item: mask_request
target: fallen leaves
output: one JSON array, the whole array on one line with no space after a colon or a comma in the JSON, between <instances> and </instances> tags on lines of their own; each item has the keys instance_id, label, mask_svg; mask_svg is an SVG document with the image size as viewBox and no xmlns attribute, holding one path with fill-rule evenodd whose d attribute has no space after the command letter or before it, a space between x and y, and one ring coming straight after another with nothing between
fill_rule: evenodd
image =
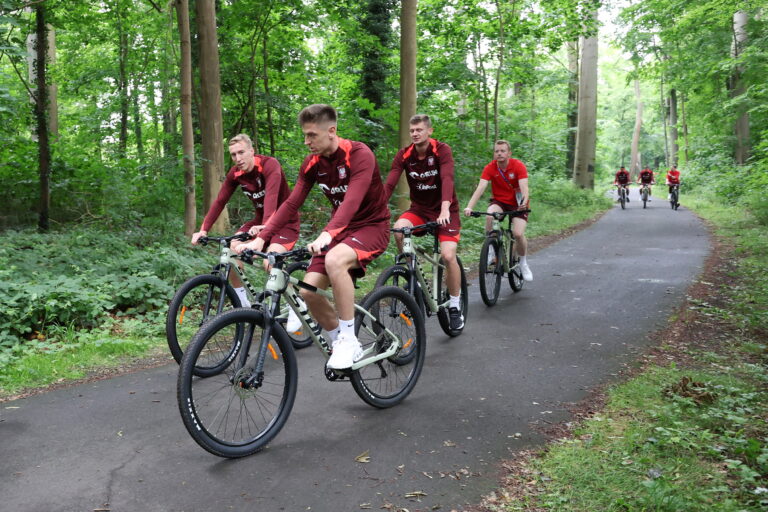
<instances>
[{"instance_id":1,"label":"fallen leaves","mask_svg":"<svg viewBox=\"0 0 768 512\"><path fill-rule=\"evenodd\" d=\"M359 463L366 463L370 462L370 459L369 450L367 450L356 457L355 456L355 461Z\"/></svg>"}]
</instances>

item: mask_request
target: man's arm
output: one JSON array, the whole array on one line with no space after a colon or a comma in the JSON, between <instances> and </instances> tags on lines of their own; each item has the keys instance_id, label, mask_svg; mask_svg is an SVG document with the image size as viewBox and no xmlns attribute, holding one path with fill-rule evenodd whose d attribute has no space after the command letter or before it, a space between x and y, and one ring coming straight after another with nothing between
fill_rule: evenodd
<instances>
[{"instance_id":1,"label":"man's arm","mask_svg":"<svg viewBox=\"0 0 768 512\"><path fill-rule=\"evenodd\" d=\"M237 183L230 173L228 173L220 189L216 199L212 204L203 221L200 230L192 235L191 242L195 246L200 238L206 236L208 231L218 218L237 186Z\"/></svg>"},{"instance_id":2,"label":"man's arm","mask_svg":"<svg viewBox=\"0 0 768 512\"><path fill-rule=\"evenodd\" d=\"M265 182L265 192L262 222L266 223L279 207L278 201L283 179L283 172L279 162L275 159L268 159L265 163L263 171Z\"/></svg>"},{"instance_id":3,"label":"man's arm","mask_svg":"<svg viewBox=\"0 0 768 512\"><path fill-rule=\"evenodd\" d=\"M519 184L522 197L519 206L524 207L528 205L529 197L528 178L522 178L524 179L519 179L518 184Z\"/></svg>"},{"instance_id":4,"label":"man's arm","mask_svg":"<svg viewBox=\"0 0 768 512\"><path fill-rule=\"evenodd\" d=\"M314 181L308 178L303 168L299 170L297 182L292 192L285 202L277 208L277 209L267 222L264 228L259 234L257 238L262 240L262 243L273 235L277 230L281 228L292 218L293 218L303 204L310 191Z\"/></svg>"},{"instance_id":5,"label":"man's arm","mask_svg":"<svg viewBox=\"0 0 768 512\"><path fill-rule=\"evenodd\" d=\"M469 216L474 207L484 193L488 185L489 181L481 178L466 207L464 210L465 215Z\"/></svg>"},{"instance_id":6,"label":"man's arm","mask_svg":"<svg viewBox=\"0 0 768 512\"><path fill-rule=\"evenodd\" d=\"M385 196L388 202L392 194L395 189L404 169L404 162L400 151L395 157L392 162L391 169L384 186Z\"/></svg>"},{"instance_id":7,"label":"man's arm","mask_svg":"<svg viewBox=\"0 0 768 512\"><path fill-rule=\"evenodd\" d=\"M438 160L440 168L441 188L441 198L443 208L445 202L451 203L454 195L454 176L455 172L454 165L454 161L450 147L446 144L442 144L438 152Z\"/></svg>"}]
</instances>

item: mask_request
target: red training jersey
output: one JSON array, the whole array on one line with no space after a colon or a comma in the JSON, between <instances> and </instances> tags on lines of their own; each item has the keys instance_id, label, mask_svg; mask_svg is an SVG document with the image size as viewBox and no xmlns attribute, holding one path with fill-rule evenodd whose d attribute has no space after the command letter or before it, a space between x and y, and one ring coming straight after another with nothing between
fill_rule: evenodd
<instances>
[{"instance_id":1,"label":"red training jersey","mask_svg":"<svg viewBox=\"0 0 768 512\"><path fill-rule=\"evenodd\" d=\"M425 155L419 155L414 143L400 150L395 157L385 185L386 198L389 199L401 175L405 170L410 192L411 210L429 212L434 214L440 212L443 201L451 201L450 211L458 211L458 200L455 192L454 181L454 163L451 149L449 145L430 138Z\"/></svg>"},{"instance_id":2,"label":"red training jersey","mask_svg":"<svg viewBox=\"0 0 768 512\"><path fill-rule=\"evenodd\" d=\"M332 204L331 219L323 229L335 238L338 234L346 229L353 229L382 222L389 222L390 214L385 197L379 168L372 151L363 143L339 138L339 146L334 154L329 157L318 155L308 155L301 165L297 182L292 193L267 224L259 237L266 239L285 224L304 202L315 182Z\"/></svg>"},{"instance_id":3,"label":"red training jersey","mask_svg":"<svg viewBox=\"0 0 768 512\"><path fill-rule=\"evenodd\" d=\"M640 171L639 176L641 183L647 184L651 184L652 183L654 179L654 175L653 171L647 168Z\"/></svg>"},{"instance_id":4,"label":"red training jersey","mask_svg":"<svg viewBox=\"0 0 768 512\"><path fill-rule=\"evenodd\" d=\"M619 184L624 185L629 184L630 180L630 173L626 170L618 170L615 176L615 182Z\"/></svg>"},{"instance_id":5,"label":"red training jersey","mask_svg":"<svg viewBox=\"0 0 768 512\"><path fill-rule=\"evenodd\" d=\"M254 167L248 172L239 170L235 165L228 172L217 197L211 206L203 222L202 230L208 231L221 213L224 207L234 192L238 185L253 204L255 211L254 219L247 224L260 225L265 223L272 215L280 204L288 198L291 192L279 162L273 157L261 155L254 155ZM299 231L299 217L297 213L288 219L287 224Z\"/></svg>"},{"instance_id":6,"label":"red training jersey","mask_svg":"<svg viewBox=\"0 0 768 512\"><path fill-rule=\"evenodd\" d=\"M498 163L495 159L485 166L480 178L491 182L491 190L492 198L502 203L513 205L518 205L517 196L517 192L520 191L519 180L528 178L526 166L519 160L510 158L503 172L499 167Z\"/></svg>"},{"instance_id":7,"label":"red training jersey","mask_svg":"<svg viewBox=\"0 0 768 512\"><path fill-rule=\"evenodd\" d=\"M671 184L680 184L680 174L679 170L675 169L670 169L667 173L666 177L666 181L670 183Z\"/></svg>"}]
</instances>

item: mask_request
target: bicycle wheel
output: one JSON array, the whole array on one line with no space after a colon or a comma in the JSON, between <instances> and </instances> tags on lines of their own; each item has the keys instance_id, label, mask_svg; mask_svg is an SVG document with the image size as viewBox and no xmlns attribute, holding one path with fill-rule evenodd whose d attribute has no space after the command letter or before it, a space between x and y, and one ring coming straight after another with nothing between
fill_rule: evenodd
<instances>
[{"instance_id":1,"label":"bicycle wheel","mask_svg":"<svg viewBox=\"0 0 768 512\"><path fill-rule=\"evenodd\" d=\"M480 252L479 271L479 281L481 298L487 306L493 306L498 300L503 269L503 261L499 249L500 245L497 237L487 237L484 241Z\"/></svg>"},{"instance_id":2,"label":"bicycle wheel","mask_svg":"<svg viewBox=\"0 0 768 512\"><path fill-rule=\"evenodd\" d=\"M409 289L411 277L411 271L403 265L399 264L386 268L378 277L375 284L374 289L386 286L394 286L402 289L410 294ZM426 318L426 306L421 289L417 283L415 283L413 296L424 318Z\"/></svg>"},{"instance_id":3,"label":"bicycle wheel","mask_svg":"<svg viewBox=\"0 0 768 512\"><path fill-rule=\"evenodd\" d=\"M177 400L184 424L192 438L207 451L221 457L236 458L256 453L267 445L284 426L294 403L297 387L297 368L295 355L290 342L282 329L273 329L265 359L262 377L253 385L245 384L253 371L252 366L258 350L264 325L264 318L260 309L240 308L220 314L205 325L194 337L182 359L177 382ZM228 340L239 329L251 335L250 349L245 365L241 367L239 358L223 372L204 378L195 377L194 368L209 359L216 360L226 353Z\"/></svg>"},{"instance_id":4,"label":"bicycle wheel","mask_svg":"<svg viewBox=\"0 0 768 512\"><path fill-rule=\"evenodd\" d=\"M619 191L620 196L620 200L621 208L624 209L626 208L626 191L624 191L623 189Z\"/></svg>"},{"instance_id":5,"label":"bicycle wheel","mask_svg":"<svg viewBox=\"0 0 768 512\"><path fill-rule=\"evenodd\" d=\"M303 332L304 330L303 325L301 330L293 332L286 332L291 341L294 348L299 349L309 347L313 342L309 332ZM304 261L301 261L290 264L286 269L289 275L300 280L303 279L308 267L308 262ZM281 314L287 315L290 306L284 300L281 309Z\"/></svg>"},{"instance_id":6,"label":"bicycle wheel","mask_svg":"<svg viewBox=\"0 0 768 512\"><path fill-rule=\"evenodd\" d=\"M467 282L464 267L458 255L456 258L460 271L461 278L460 297L460 309L466 326L468 308L468 297ZM447 307L440 307L437 314L439 323L444 332L448 335L452 337L458 336L463 331L463 327L455 330L450 328L449 312ZM435 296L439 297L439 304L443 304L449 300L449 294L445 278L444 267L438 267L438 289Z\"/></svg>"},{"instance_id":7,"label":"bicycle wheel","mask_svg":"<svg viewBox=\"0 0 768 512\"><path fill-rule=\"evenodd\" d=\"M516 293L520 291L523 287L524 281L519 264L521 259L517 255L514 246L514 242L510 245L509 256L509 266L510 270L508 274L508 278L511 289Z\"/></svg>"},{"instance_id":8,"label":"bicycle wheel","mask_svg":"<svg viewBox=\"0 0 768 512\"><path fill-rule=\"evenodd\" d=\"M676 210L678 206L678 193L676 189L674 189L671 193L670 203L673 210Z\"/></svg>"},{"instance_id":9,"label":"bicycle wheel","mask_svg":"<svg viewBox=\"0 0 768 512\"><path fill-rule=\"evenodd\" d=\"M641 192L641 195L643 203L643 207L644 209L647 207L648 193L647 189L643 189Z\"/></svg>"},{"instance_id":10,"label":"bicycle wheel","mask_svg":"<svg viewBox=\"0 0 768 512\"><path fill-rule=\"evenodd\" d=\"M185 349L189 341L202 326L221 311L217 311L222 291L226 294L223 311L227 311L241 306L240 300L230 283L223 282L220 276L212 274L205 274L193 277L184 283L175 294L170 303L166 318L166 338L171 353L176 362L180 363Z\"/></svg>"},{"instance_id":11,"label":"bicycle wheel","mask_svg":"<svg viewBox=\"0 0 768 512\"><path fill-rule=\"evenodd\" d=\"M389 286L373 290L363 300L361 306L373 315L375 321L359 312L356 316L356 330L358 338L365 351L374 346L374 353L380 353L388 349L394 341L384 329L386 328L401 340L402 348L394 355L359 368L351 374L351 383L357 394L369 405L379 408L387 408L398 404L412 391L420 375L425 358L426 348L426 339L424 319L414 299L403 289Z\"/></svg>"}]
</instances>

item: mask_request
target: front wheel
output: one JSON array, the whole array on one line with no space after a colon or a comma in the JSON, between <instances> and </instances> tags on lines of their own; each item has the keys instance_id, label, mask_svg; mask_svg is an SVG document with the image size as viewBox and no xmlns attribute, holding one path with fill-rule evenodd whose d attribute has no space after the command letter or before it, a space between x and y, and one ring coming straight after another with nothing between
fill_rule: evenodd
<instances>
[{"instance_id":1,"label":"front wheel","mask_svg":"<svg viewBox=\"0 0 768 512\"><path fill-rule=\"evenodd\" d=\"M484 241L480 252L479 271L479 281L481 298L488 307L495 305L498 299L500 290L503 268L503 255L501 254L499 241L497 237L487 237Z\"/></svg>"},{"instance_id":2,"label":"front wheel","mask_svg":"<svg viewBox=\"0 0 768 512\"><path fill-rule=\"evenodd\" d=\"M219 313L241 307L241 303L239 298L231 285L216 274L205 274L196 276L183 283L170 302L166 318L166 337L170 352L177 363L181 362L185 350L190 340L199 329ZM226 356L217 365L214 361L208 367L199 369L200 373L221 371L221 364L226 364L230 356ZM236 352L240 337L234 337L231 349L232 353ZM220 309L222 294L224 295L223 305Z\"/></svg>"},{"instance_id":3,"label":"front wheel","mask_svg":"<svg viewBox=\"0 0 768 512\"><path fill-rule=\"evenodd\" d=\"M451 329L448 307L447 303L450 298L446 281L446 274L444 266L445 262L441 259L441 266L438 267L438 289L435 294L438 299L438 320L441 327L446 334L452 337L458 336L463 330L463 325L461 329ZM460 311L466 324L468 309L468 294L466 277L463 265L458 255L456 259L460 272L461 277L460 298Z\"/></svg>"},{"instance_id":4,"label":"front wheel","mask_svg":"<svg viewBox=\"0 0 768 512\"><path fill-rule=\"evenodd\" d=\"M426 336L423 316L415 300L403 289L389 286L374 290L363 299L361 307L369 312L371 316L358 312L356 316L356 332L366 357L374 356L390 349L393 343L397 343L401 346L393 355L359 368L351 374L351 382L355 391L367 404L379 408L387 408L398 404L412 391L420 375L425 358L426 348Z\"/></svg>"},{"instance_id":5,"label":"front wheel","mask_svg":"<svg viewBox=\"0 0 768 512\"><path fill-rule=\"evenodd\" d=\"M285 424L293 406L297 388L297 363L291 343L282 329L273 328L268 344L262 374L254 374L254 361L258 352L264 325L263 312L257 309L240 308L223 313L206 324L193 338L183 356L177 382L177 397L179 409L185 426L194 440L209 453L228 458L238 458L258 452L272 440ZM196 377L194 369L209 360L220 360L227 352L227 341L237 331L244 331L249 338L244 346L250 349L248 354L236 357L236 362L230 365L222 372L203 378Z\"/></svg>"},{"instance_id":6,"label":"front wheel","mask_svg":"<svg viewBox=\"0 0 768 512\"><path fill-rule=\"evenodd\" d=\"M621 207L622 209L626 209L626 190L622 189L621 191L620 189L620 201Z\"/></svg>"},{"instance_id":7,"label":"front wheel","mask_svg":"<svg viewBox=\"0 0 768 512\"><path fill-rule=\"evenodd\" d=\"M643 207L644 209L647 208L648 193L647 189L644 188L641 193L641 195L643 203Z\"/></svg>"},{"instance_id":8,"label":"front wheel","mask_svg":"<svg viewBox=\"0 0 768 512\"><path fill-rule=\"evenodd\" d=\"M416 281L413 285L413 294L411 294L411 279L415 281L415 277L408 268L401 264L396 264L385 269L378 277L375 284L374 289L386 286L393 286L404 290L414 297L423 317L426 317L426 307L421 289Z\"/></svg>"}]
</instances>

